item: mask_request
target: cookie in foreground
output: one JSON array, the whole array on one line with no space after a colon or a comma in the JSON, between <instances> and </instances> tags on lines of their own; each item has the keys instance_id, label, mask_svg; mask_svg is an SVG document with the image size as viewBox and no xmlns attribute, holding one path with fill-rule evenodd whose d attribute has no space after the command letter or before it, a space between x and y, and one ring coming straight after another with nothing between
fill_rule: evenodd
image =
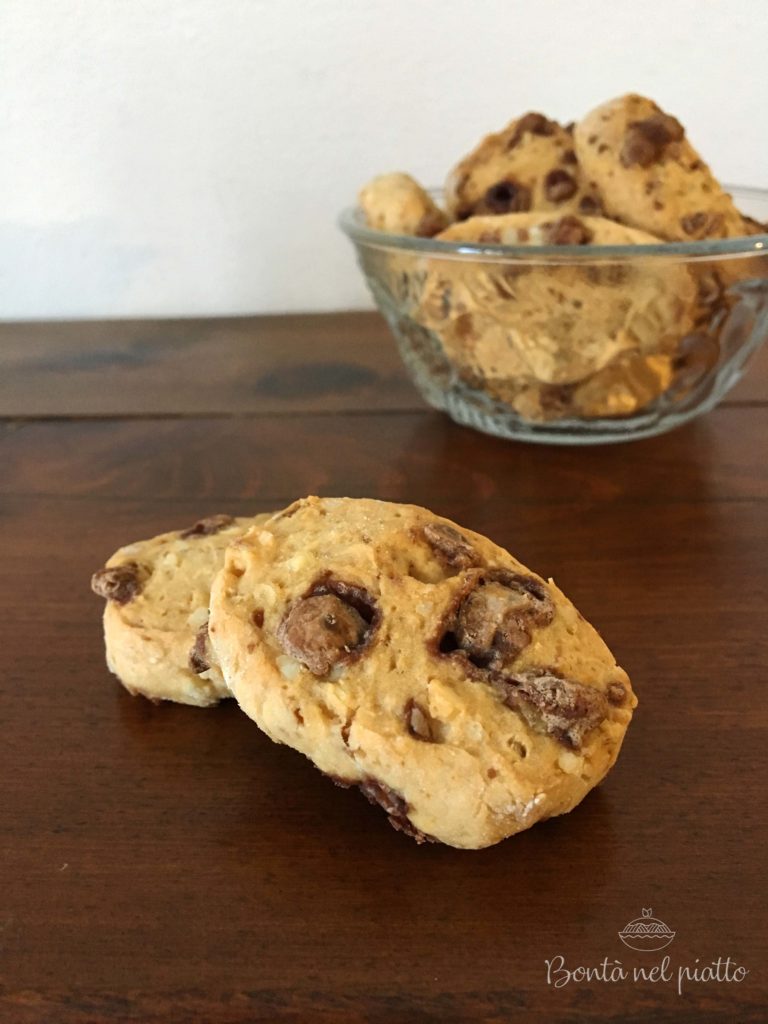
<instances>
[{"instance_id":1,"label":"cookie in foreground","mask_svg":"<svg viewBox=\"0 0 768 1024\"><path fill-rule=\"evenodd\" d=\"M233 543L212 588L209 636L227 683L242 709L274 740L297 749L341 785L358 785L367 797L384 808L394 826L419 840L435 840L460 848L484 848L545 818L571 811L613 766L636 703L629 681L602 640L551 581L546 583L496 544L422 508L364 499L309 499L299 501Z\"/></svg>"},{"instance_id":2,"label":"cookie in foreground","mask_svg":"<svg viewBox=\"0 0 768 1024\"><path fill-rule=\"evenodd\" d=\"M254 525L267 521L268 515L236 519L227 515L217 515L200 520L188 529L168 533L120 548L92 578L92 590L106 599L103 623L108 666L129 692L157 701L166 700L205 707L230 696L219 668L208 649L207 628L210 587L215 573L222 567L227 546Z\"/></svg>"}]
</instances>

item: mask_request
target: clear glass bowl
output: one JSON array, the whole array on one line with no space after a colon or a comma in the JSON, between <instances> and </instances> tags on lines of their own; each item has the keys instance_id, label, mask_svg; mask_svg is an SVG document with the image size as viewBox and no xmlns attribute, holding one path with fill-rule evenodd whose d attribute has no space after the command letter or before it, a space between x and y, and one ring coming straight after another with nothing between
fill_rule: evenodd
<instances>
[{"instance_id":1,"label":"clear glass bowl","mask_svg":"<svg viewBox=\"0 0 768 1024\"><path fill-rule=\"evenodd\" d=\"M619 246L515 246L438 241L383 233L366 227L359 209L343 212L339 224L355 245L358 261L378 307L390 325L406 367L426 401L461 423L497 436L535 442L579 444L626 440L665 432L714 407L741 376L748 359L768 335L768 233L734 239ZM738 208L761 222L768 220L768 191L733 188Z\"/></svg>"}]
</instances>

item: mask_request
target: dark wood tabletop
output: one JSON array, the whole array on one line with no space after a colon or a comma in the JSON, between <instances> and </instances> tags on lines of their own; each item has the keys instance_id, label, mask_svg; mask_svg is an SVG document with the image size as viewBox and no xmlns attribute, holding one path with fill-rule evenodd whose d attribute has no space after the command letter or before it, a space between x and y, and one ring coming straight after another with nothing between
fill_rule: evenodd
<instances>
[{"instance_id":1,"label":"dark wood tabletop","mask_svg":"<svg viewBox=\"0 0 768 1024\"><path fill-rule=\"evenodd\" d=\"M426 407L408 381L384 324L372 314L192 321L5 325L0 331L0 599L2 638L0 769L0 1021L15 1024L173 1024L463 1022L767 1021L766 780L768 661L768 352L757 355L746 377L717 410L666 436L621 445L571 449L517 444L474 433ZM152 703L126 694L105 669L100 621L102 602L89 592L89 576L117 546L219 512L242 514L273 509L307 493L374 497L422 504L494 539L544 576L551 575L604 636L632 677L640 703L616 769L575 811L479 853L412 843L355 792L336 789L294 751L271 744L231 701L209 710ZM646 908L676 933L664 952L633 951L617 935Z\"/></svg>"}]
</instances>

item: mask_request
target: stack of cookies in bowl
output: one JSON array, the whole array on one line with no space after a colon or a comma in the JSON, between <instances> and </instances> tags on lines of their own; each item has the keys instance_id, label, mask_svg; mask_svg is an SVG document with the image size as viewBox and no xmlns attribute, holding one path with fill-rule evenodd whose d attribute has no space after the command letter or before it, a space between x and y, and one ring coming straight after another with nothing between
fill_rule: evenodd
<instances>
[{"instance_id":1,"label":"stack of cookies in bowl","mask_svg":"<svg viewBox=\"0 0 768 1024\"><path fill-rule=\"evenodd\" d=\"M753 282L768 279L767 227L743 213L691 144L680 122L646 97L630 94L599 106L577 122L565 126L539 113L528 113L486 137L449 172L443 192L431 194L406 173L380 174L361 189L358 209L341 223L355 242L363 271L400 344L406 362L427 399L463 422L507 436L567 440L575 434L600 440L655 432L713 404L731 384L747 356L765 336L766 296Z\"/></svg>"},{"instance_id":2,"label":"stack of cookies in bowl","mask_svg":"<svg viewBox=\"0 0 768 1024\"><path fill-rule=\"evenodd\" d=\"M487 847L544 819L571 811L614 765L636 702L628 677L599 636L552 581L541 578L492 541L420 507L363 499L308 497L279 512L238 519L224 515L208 517L190 527L120 548L93 577L92 589L106 600L104 627L108 665L129 692L157 701L166 700L205 707L231 696L266 735L301 752L338 785L359 788L369 800L383 808L394 827L415 839L470 849Z\"/></svg>"}]
</instances>

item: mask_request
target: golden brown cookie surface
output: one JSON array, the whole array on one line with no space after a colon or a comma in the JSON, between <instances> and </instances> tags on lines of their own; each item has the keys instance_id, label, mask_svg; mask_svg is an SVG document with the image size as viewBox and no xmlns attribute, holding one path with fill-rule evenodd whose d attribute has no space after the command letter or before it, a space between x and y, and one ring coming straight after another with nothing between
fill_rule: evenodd
<instances>
[{"instance_id":1,"label":"golden brown cookie surface","mask_svg":"<svg viewBox=\"0 0 768 1024\"><path fill-rule=\"evenodd\" d=\"M539 113L530 113L513 121L500 132L487 135L449 174L445 190L447 210L452 217L460 220L483 214L496 215L541 210L569 213L600 214L601 206L597 191L584 176L577 160L572 136L568 130Z\"/></svg>"},{"instance_id":2,"label":"golden brown cookie surface","mask_svg":"<svg viewBox=\"0 0 768 1024\"><path fill-rule=\"evenodd\" d=\"M485 847L542 819L571 810L613 765L636 702L627 678L602 641L551 581L547 583L493 543L421 508L363 499L308 499L298 502L233 545L212 590L210 636L228 683L241 707L273 739L298 749L335 780L360 787L368 797L384 806L393 824L411 834L466 848Z\"/></svg>"},{"instance_id":3,"label":"golden brown cookie surface","mask_svg":"<svg viewBox=\"0 0 768 1024\"><path fill-rule=\"evenodd\" d=\"M367 183L359 193L359 204L369 227L392 234L411 235L422 237L432 237L447 225L448 219L445 213L439 209L425 189L409 175L397 172L377 176Z\"/></svg>"},{"instance_id":4,"label":"golden brown cookie surface","mask_svg":"<svg viewBox=\"0 0 768 1024\"><path fill-rule=\"evenodd\" d=\"M201 706L210 705L230 695L207 641L208 608L211 582L223 563L226 547L255 524L268 520L269 515L236 519L225 514L204 518L185 530L171 532L120 548L107 562L105 567L93 575L92 589L106 600L104 627L108 666L130 692L156 701L167 700Z\"/></svg>"}]
</instances>

